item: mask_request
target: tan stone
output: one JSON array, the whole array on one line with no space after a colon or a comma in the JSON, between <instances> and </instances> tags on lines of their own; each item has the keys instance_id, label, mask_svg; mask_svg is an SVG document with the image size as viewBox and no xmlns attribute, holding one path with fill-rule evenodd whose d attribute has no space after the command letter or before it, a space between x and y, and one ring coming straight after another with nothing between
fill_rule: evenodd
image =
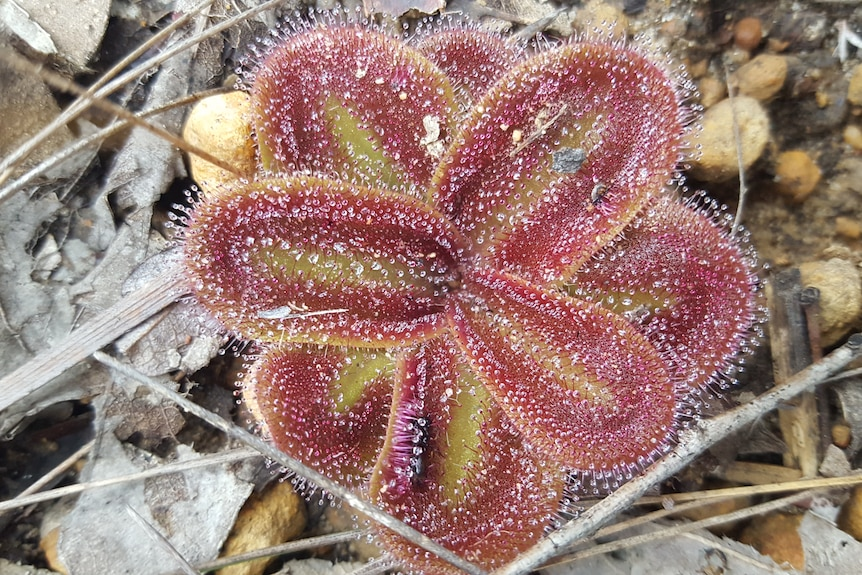
<instances>
[{"instance_id":1,"label":"tan stone","mask_svg":"<svg viewBox=\"0 0 862 575\"><path fill-rule=\"evenodd\" d=\"M835 229L836 233L848 239L859 239L862 235L862 223L857 219L840 216L835 218Z\"/></svg>"},{"instance_id":2,"label":"tan stone","mask_svg":"<svg viewBox=\"0 0 862 575\"><path fill-rule=\"evenodd\" d=\"M862 150L862 130L858 125L850 124L845 127L843 134L843 138L846 143L857 150Z\"/></svg>"},{"instance_id":3,"label":"tan stone","mask_svg":"<svg viewBox=\"0 0 862 575\"><path fill-rule=\"evenodd\" d=\"M783 195L792 201L799 203L803 201L813 192L820 181L822 174L817 164L805 151L799 150L783 151L776 160L775 167L775 179L776 189Z\"/></svg>"},{"instance_id":4,"label":"tan stone","mask_svg":"<svg viewBox=\"0 0 862 575\"><path fill-rule=\"evenodd\" d=\"M853 490L849 499L842 507L837 520L838 527L856 539L862 542L862 486L856 486Z\"/></svg>"},{"instance_id":5,"label":"tan stone","mask_svg":"<svg viewBox=\"0 0 862 575\"><path fill-rule=\"evenodd\" d=\"M845 449L850 445L852 438L852 431L849 425L845 423L836 423L831 428L831 435L832 443L838 448Z\"/></svg>"},{"instance_id":6,"label":"tan stone","mask_svg":"<svg viewBox=\"0 0 862 575\"><path fill-rule=\"evenodd\" d=\"M769 100L777 94L783 86L787 76L788 66L786 58L780 55L766 54L761 54L739 68L732 76L732 81L738 88L740 94L753 97L761 101Z\"/></svg>"},{"instance_id":7,"label":"tan stone","mask_svg":"<svg viewBox=\"0 0 862 575\"><path fill-rule=\"evenodd\" d=\"M850 78L848 90L848 100L855 105L862 105L862 63L853 68Z\"/></svg>"},{"instance_id":8,"label":"tan stone","mask_svg":"<svg viewBox=\"0 0 862 575\"><path fill-rule=\"evenodd\" d=\"M275 482L261 495L252 495L248 500L238 516L233 529L224 546L222 556L227 557L282 543L295 538L304 531L307 521L307 513L304 499L299 496L289 482ZM218 575L262 575L272 558L266 558L246 562L224 568L218 571Z\"/></svg>"},{"instance_id":9,"label":"tan stone","mask_svg":"<svg viewBox=\"0 0 862 575\"><path fill-rule=\"evenodd\" d=\"M734 26L734 44L741 49L750 51L756 48L761 42L763 35L762 24L759 18L751 17L747 17L738 21Z\"/></svg>"},{"instance_id":10,"label":"tan stone","mask_svg":"<svg viewBox=\"0 0 862 575\"><path fill-rule=\"evenodd\" d=\"M763 554L771 557L779 564L786 563L799 570L803 570L805 566L805 555L798 529L803 516L784 513L775 513L769 515L756 517L740 536L740 541L753 547Z\"/></svg>"},{"instance_id":11,"label":"tan stone","mask_svg":"<svg viewBox=\"0 0 862 575\"><path fill-rule=\"evenodd\" d=\"M741 96L733 98L733 109L730 99L725 99L708 109L700 121L700 130L695 130L690 142L695 151L694 156L690 161L692 174L698 178L707 181L724 181L737 176L739 172L738 165L736 137L734 130L734 109L739 132L744 168L750 167L762 154L770 138L770 125L767 113L755 98Z\"/></svg>"},{"instance_id":12,"label":"tan stone","mask_svg":"<svg viewBox=\"0 0 862 575\"><path fill-rule=\"evenodd\" d=\"M197 104L191 111L183 131L183 137L187 142L204 150L233 166L243 174L251 177L255 171L255 157L250 120L250 103L248 95L243 92L237 91L208 97ZM237 179L236 175L190 153L189 162L193 179L205 190L210 191L221 185L228 183Z\"/></svg>"},{"instance_id":13,"label":"tan stone","mask_svg":"<svg viewBox=\"0 0 862 575\"><path fill-rule=\"evenodd\" d=\"M834 258L826 261L802 263L799 267L803 286L814 286L820 290L820 311L821 345L826 346L834 345L847 335L862 313L862 281L855 266L848 261Z\"/></svg>"}]
</instances>

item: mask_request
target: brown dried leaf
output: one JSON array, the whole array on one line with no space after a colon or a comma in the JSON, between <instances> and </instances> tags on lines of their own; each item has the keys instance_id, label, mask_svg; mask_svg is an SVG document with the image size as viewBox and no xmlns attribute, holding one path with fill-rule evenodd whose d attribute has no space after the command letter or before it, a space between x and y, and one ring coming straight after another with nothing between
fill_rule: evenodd
<instances>
[{"instance_id":1,"label":"brown dried leaf","mask_svg":"<svg viewBox=\"0 0 862 575\"><path fill-rule=\"evenodd\" d=\"M443 9L446 5L445 0L363 0L363 6L367 14L386 14L394 17L398 17L413 9L426 14L432 14Z\"/></svg>"},{"instance_id":2,"label":"brown dried leaf","mask_svg":"<svg viewBox=\"0 0 862 575\"><path fill-rule=\"evenodd\" d=\"M237 512L253 488L245 479L250 463L202 467L146 481L135 482L85 492L63 522L58 545L58 557L69 573L84 574L101 574L108 568L113 573L149 575L176 571L176 559L160 546L135 522L130 521L126 508L130 506L167 540L186 560L194 564L212 559L217 553L235 520ZM108 432L102 439L98 453L93 455L84 472L89 479L95 480L143 471L158 463L158 458L122 444ZM199 456L187 446L181 445L177 449L177 461L192 461Z\"/></svg>"},{"instance_id":3,"label":"brown dried leaf","mask_svg":"<svg viewBox=\"0 0 862 575\"><path fill-rule=\"evenodd\" d=\"M173 439L185 424L185 420L177 407L171 403L153 396L141 387L132 397L128 396L124 390L115 387L106 407L106 417L115 419L114 433L119 440L124 441L131 439L138 447L147 451L154 451L165 439Z\"/></svg>"}]
</instances>

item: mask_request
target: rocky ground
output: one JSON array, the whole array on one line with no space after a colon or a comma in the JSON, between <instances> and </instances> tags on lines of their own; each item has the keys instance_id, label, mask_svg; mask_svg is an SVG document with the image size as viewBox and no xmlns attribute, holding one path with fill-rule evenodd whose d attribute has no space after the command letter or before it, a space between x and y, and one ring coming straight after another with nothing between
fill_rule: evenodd
<instances>
[{"instance_id":1,"label":"rocky ground","mask_svg":"<svg viewBox=\"0 0 862 575\"><path fill-rule=\"evenodd\" d=\"M117 352L145 375L171 377L177 390L208 410L243 425L249 421L233 390L242 366L241 345L225 341L187 301L167 307L181 292L169 272L173 263L171 219L192 185L181 153L162 136L124 128L100 134L119 113L169 107L151 118L165 132L179 134L188 108L169 105L190 95L233 84L233 70L251 45L282 17L308 7L288 2L234 22L210 38L205 32L258 2L215 2L194 13L191 2L98 0L67 3L72 13L21 0L0 5L0 160L0 373L0 500L0 554L0 574L34 572L28 565L50 572L176 573L180 564L152 537L154 524L198 570L222 550L229 554L297 538L343 532L291 555L290 571L345 572L375 553L373 542L356 541L348 513L306 487L299 498L290 482L274 482L268 466L234 441L89 357L99 348ZM792 372L840 345L862 326L862 8L848 0L634 0L579 3L512 1L366 0L383 26L411 25L422 11L461 11L499 31L565 37L585 31L586 22L613 21L612 32L673 56L697 88L690 101L704 110L687 161L687 190L704 190L741 216L771 284L773 318L738 385L715 410L749 400ZM693 520L742 510L778 497L757 486L792 483L803 477L836 478L837 489L815 493L777 509L663 541L656 534L680 524L679 518L658 520L633 528L650 543L552 568L555 573L600 573L626 569L718 573L731 568L773 573L776 563L799 570L855 574L862 552L862 488L847 488L862 465L862 388L858 377L845 377L740 431L655 490L655 495L746 485L734 500L685 514ZM75 100L74 86L92 86L126 55L137 74L57 128L19 161L14 155ZM810 285L819 288L819 302L805 312L811 332L780 309L783 296ZM80 486L111 477L128 478L114 487L80 491ZM185 40L192 48L157 65L152 60ZM672 505L670 497L644 501L631 515ZM62 162L39 166L73 145L81 149ZM251 563L236 573L264 573L265 563ZM140 523L128 509L147 509Z\"/></svg>"}]
</instances>

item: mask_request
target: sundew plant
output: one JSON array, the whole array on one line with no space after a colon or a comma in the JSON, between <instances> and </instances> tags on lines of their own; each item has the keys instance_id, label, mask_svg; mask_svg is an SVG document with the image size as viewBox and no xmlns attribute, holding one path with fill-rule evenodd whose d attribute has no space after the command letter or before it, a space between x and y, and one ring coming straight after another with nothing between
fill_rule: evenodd
<instances>
[{"instance_id":1,"label":"sundew plant","mask_svg":"<svg viewBox=\"0 0 862 575\"><path fill-rule=\"evenodd\" d=\"M639 473L673 447L679 431L696 415L699 395L729 382L756 317L754 257L711 201L679 199L679 165L691 111L683 105L686 92L676 70L631 46L591 38L525 49L472 25L435 23L404 39L341 16L319 16L309 23L294 23L272 37L243 76L255 160L246 178L211 185L185 222L184 259L195 298L228 331L255 344L256 352L242 391L266 436L285 452L369 498L375 504L473 563L489 569L510 561L556 523L565 492L589 489L605 492ZM378 539L407 572L442 573L455 569L385 529L378 528Z\"/></svg>"}]
</instances>

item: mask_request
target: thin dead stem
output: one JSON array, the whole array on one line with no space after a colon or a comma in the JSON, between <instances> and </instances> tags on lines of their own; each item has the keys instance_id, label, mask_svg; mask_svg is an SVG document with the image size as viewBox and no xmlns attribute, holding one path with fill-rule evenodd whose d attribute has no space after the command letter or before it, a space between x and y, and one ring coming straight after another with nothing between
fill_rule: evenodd
<instances>
[{"instance_id":1,"label":"thin dead stem","mask_svg":"<svg viewBox=\"0 0 862 575\"><path fill-rule=\"evenodd\" d=\"M571 554L551 564L556 565L573 562L594 556L618 551L636 546L654 542L685 534L690 532L740 520L750 517L774 511L820 494L824 490L809 490L729 513L707 518L702 520L665 527L657 531L594 546Z\"/></svg>"},{"instance_id":2,"label":"thin dead stem","mask_svg":"<svg viewBox=\"0 0 862 575\"><path fill-rule=\"evenodd\" d=\"M174 473L177 473L199 468L226 464L259 456L257 452L243 449L229 451L214 455L208 455L192 460L179 463L171 463L137 473L82 483L58 488L40 493L22 494L12 499L0 502L0 513L34 504L79 494L86 491L119 485Z\"/></svg>"},{"instance_id":3,"label":"thin dead stem","mask_svg":"<svg viewBox=\"0 0 862 575\"><path fill-rule=\"evenodd\" d=\"M165 129L148 122L141 117L108 100L92 100L92 106L111 113L136 126L146 130L184 151L199 157L227 171L239 178L244 175L239 169L204 150L187 142L182 138ZM55 73L20 56L10 50L0 51L0 57L13 68L22 73L35 73L47 84L55 88L75 95L82 96L86 94L85 90L73 82Z\"/></svg>"},{"instance_id":4,"label":"thin dead stem","mask_svg":"<svg viewBox=\"0 0 862 575\"><path fill-rule=\"evenodd\" d=\"M303 539L280 544L199 564L194 567L201 573L213 571L250 561L325 547L357 540L366 534L366 530L353 530Z\"/></svg>"},{"instance_id":5,"label":"thin dead stem","mask_svg":"<svg viewBox=\"0 0 862 575\"><path fill-rule=\"evenodd\" d=\"M727 80L728 98L730 102L732 125L737 158L739 178L739 191L737 208L731 228L731 235L736 235L744 213L744 206L747 193L747 187L745 179L745 169L741 139L741 132L736 111L736 104L730 80L730 73L728 68L725 64L725 76Z\"/></svg>"},{"instance_id":6,"label":"thin dead stem","mask_svg":"<svg viewBox=\"0 0 862 575\"><path fill-rule=\"evenodd\" d=\"M643 497L637 503L638 505L661 504L694 501L704 503L711 503L743 496L765 495L807 489L822 489L844 487L850 487L862 483L862 474L841 477L805 479L779 483L737 487L682 493L678 493L652 497ZM674 505L672 509L680 508Z\"/></svg>"}]
</instances>

